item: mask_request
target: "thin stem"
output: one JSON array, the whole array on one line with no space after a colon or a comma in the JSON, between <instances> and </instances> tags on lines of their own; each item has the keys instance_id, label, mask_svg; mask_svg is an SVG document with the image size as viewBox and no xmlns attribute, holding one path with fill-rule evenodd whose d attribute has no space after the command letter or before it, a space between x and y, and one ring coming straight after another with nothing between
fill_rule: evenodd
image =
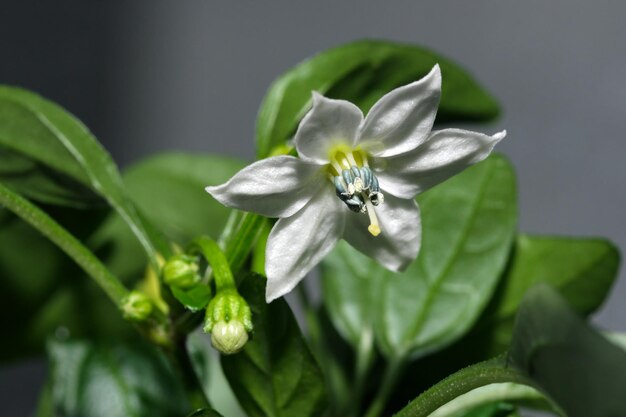
<instances>
[{"instance_id":1,"label":"thin stem","mask_svg":"<svg viewBox=\"0 0 626 417\"><path fill-rule=\"evenodd\" d=\"M212 268L214 280L215 280L216 288L218 292L226 288L235 287L235 282L226 257L216 242L206 236L197 238L193 241L191 246L190 251L201 253Z\"/></svg>"},{"instance_id":2,"label":"thin stem","mask_svg":"<svg viewBox=\"0 0 626 417\"><path fill-rule=\"evenodd\" d=\"M379 417L384 410L390 394L395 387L402 373L402 369L406 362L404 358L394 358L388 363L383 376L382 383L379 390L367 411L364 417Z\"/></svg>"},{"instance_id":3,"label":"thin stem","mask_svg":"<svg viewBox=\"0 0 626 417\"><path fill-rule=\"evenodd\" d=\"M354 416L359 414L359 405L361 404L367 380L367 376L371 368L373 360L373 333L371 327L363 331L356 350L356 360L353 379L354 388L352 392L353 394L351 402Z\"/></svg>"},{"instance_id":4,"label":"thin stem","mask_svg":"<svg viewBox=\"0 0 626 417\"><path fill-rule=\"evenodd\" d=\"M250 213L245 213L243 216L236 234L227 243L225 253L232 272L235 274L241 269L260 232L261 232L263 223L266 221L264 217Z\"/></svg>"},{"instance_id":5,"label":"thin stem","mask_svg":"<svg viewBox=\"0 0 626 417\"><path fill-rule=\"evenodd\" d=\"M22 219L36 229L61 249L81 267L104 291L107 295L117 306L121 307L124 299L129 293L128 289L104 266L94 254L72 235L42 210L19 195L0 184L0 203ZM34 259L37 254L32 254Z\"/></svg>"}]
</instances>

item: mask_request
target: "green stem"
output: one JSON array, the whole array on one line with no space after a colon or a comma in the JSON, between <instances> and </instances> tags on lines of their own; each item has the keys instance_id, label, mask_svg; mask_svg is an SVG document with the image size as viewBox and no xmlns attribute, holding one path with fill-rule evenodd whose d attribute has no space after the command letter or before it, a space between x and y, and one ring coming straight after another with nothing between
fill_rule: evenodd
<instances>
[{"instance_id":1,"label":"green stem","mask_svg":"<svg viewBox=\"0 0 626 417\"><path fill-rule=\"evenodd\" d=\"M22 219L36 229L61 249L81 267L104 291L107 296L120 308L124 299L129 293L125 286L102 264L94 254L72 235L42 210L27 200L0 184L0 203ZM34 259L37 254L32 254Z\"/></svg>"},{"instance_id":2,"label":"green stem","mask_svg":"<svg viewBox=\"0 0 626 417\"><path fill-rule=\"evenodd\" d=\"M395 387L402 373L402 369L407 361L402 357L391 359L388 363L383 376L382 383L379 390L367 411L364 417L379 417L384 410L390 394Z\"/></svg>"},{"instance_id":3,"label":"green stem","mask_svg":"<svg viewBox=\"0 0 626 417\"><path fill-rule=\"evenodd\" d=\"M366 388L367 376L371 368L373 361L373 333L371 327L362 332L356 351L356 360L353 383L354 387L352 391L351 408L353 415L358 415L360 406L362 401L365 388Z\"/></svg>"},{"instance_id":4,"label":"green stem","mask_svg":"<svg viewBox=\"0 0 626 417\"><path fill-rule=\"evenodd\" d=\"M205 258L211 267L216 286L218 292L227 288L235 288L235 281L230 267L226 257L216 242L210 238L204 236L195 239L192 243L190 250L190 252L200 252Z\"/></svg>"},{"instance_id":5,"label":"green stem","mask_svg":"<svg viewBox=\"0 0 626 417\"><path fill-rule=\"evenodd\" d=\"M495 383L510 382L533 386L528 379L515 369L508 366L502 356L491 360L467 367L444 379L420 395L393 417L426 417L445 404L466 393L480 387Z\"/></svg>"},{"instance_id":6,"label":"green stem","mask_svg":"<svg viewBox=\"0 0 626 417\"><path fill-rule=\"evenodd\" d=\"M262 225L266 220L264 217L250 213L245 213L243 216L236 233L232 238L227 241L225 253L232 272L234 275L240 270L248 256L259 234L263 230Z\"/></svg>"}]
</instances>

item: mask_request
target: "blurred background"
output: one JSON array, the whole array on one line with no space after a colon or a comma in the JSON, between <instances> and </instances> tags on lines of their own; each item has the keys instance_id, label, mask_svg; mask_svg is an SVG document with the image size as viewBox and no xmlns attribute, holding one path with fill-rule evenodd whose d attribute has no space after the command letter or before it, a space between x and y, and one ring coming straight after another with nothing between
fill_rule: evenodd
<instances>
[{"instance_id":1,"label":"blurred background","mask_svg":"<svg viewBox=\"0 0 626 417\"><path fill-rule=\"evenodd\" d=\"M314 53L356 39L377 38L420 44L449 57L468 69L501 103L505 111L496 125L472 127L491 134L505 127L510 134L498 149L512 160L518 172L521 230L533 233L608 237L626 251L626 140L624 133L626 106L626 26L624 22L626 3L615 1L471 1L322 1L224 2L199 0L180 2L58 0L54 2L5 0L0 7L0 83L29 88L60 104L87 124L122 167L150 154L171 149L224 154L252 160L255 116L263 95L274 77ZM46 373L44 360L32 360L0 369L0 401L7 416L22 416L31 413ZM599 327L626 331L626 275L623 271L611 297L594 319ZM10 335L4 334L0 343L10 343Z\"/></svg>"}]
</instances>

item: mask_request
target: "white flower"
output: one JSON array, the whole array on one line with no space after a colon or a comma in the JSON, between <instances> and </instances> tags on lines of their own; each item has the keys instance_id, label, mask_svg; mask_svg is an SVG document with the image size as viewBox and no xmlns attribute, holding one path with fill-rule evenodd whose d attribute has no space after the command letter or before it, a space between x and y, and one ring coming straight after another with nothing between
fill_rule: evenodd
<instances>
[{"instance_id":1,"label":"white flower","mask_svg":"<svg viewBox=\"0 0 626 417\"><path fill-rule=\"evenodd\" d=\"M440 97L441 77L439 66L435 66L427 76L420 80L389 92L374 105L365 118L358 107L347 101L329 99L313 92L313 107L302 120L295 135L295 144L299 157L278 156L258 161L240 171L225 184L205 188L211 195L226 206L279 218L270 234L266 248L267 302L289 292L342 238L358 250L371 257L390 270L402 271L417 257L421 238L420 214L415 196L487 157L496 143L506 135L504 131L492 136L456 129L448 129L431 132Z\"/></svg>"}]
</instances>

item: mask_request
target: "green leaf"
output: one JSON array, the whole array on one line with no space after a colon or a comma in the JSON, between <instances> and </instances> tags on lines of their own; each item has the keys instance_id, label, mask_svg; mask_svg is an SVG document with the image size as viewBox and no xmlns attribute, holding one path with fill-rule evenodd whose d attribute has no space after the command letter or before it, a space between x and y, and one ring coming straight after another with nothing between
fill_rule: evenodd
<instances>
[{"instance_id":1,"label":"green leaf","mask_svg":"<svg viewBox=\"0 0 626 417\"><path fill-rule=\"evenodd\" d=\"M201 310L207 306L211 298L211 290L209 286L203 284L199 284L190 289L183 289L175 287L171 287L172 293L181 304L191 311L194 312Z\"/></svg>"},{"instance_id":2,"label":"green leaf","mask_svg":"<svg viewBox=\"0 0 626 417\"><path fill-rule=\"evenodd\" d=\"M530 288L539 283L547 283L556 289L578 313L587 315L595 311L602 303L608 294L617 275L619 263L619 252L611 242L601 239L567 238L520 235L517 240L511 263L494 297L472 333L486 347L482 350L486 356L493 356L504 352L510 344L515 315L523 297Z\"/></svg>"},{"instance_id":3,"label":"green leaf","mask_svg":"<svg viewBox=\"0 0 626 417\"><path fill-rule=\"evenodd\" d=\"M65 175L12 151L0 147L0 181L10 188L29 199L48 204L80 208L85 208L104 205L104 200L87 187Z\"/></svg>"},{"instance_id":4,"label":"green leaf","mask_svg":"<svg viewBox=\"0 0 626 417\"><path fill-rule=\"evenodd\" d=\"M515 315L523 296L530 287L541 282L550 284L567 300L578 313L586 315L596 310L608 295L611 285L616 278L619 261L619 255L614 245L606 240L598 239L548 237L519 235L508 266L492 299L474 327L467 335L449 347L410 366L423 372L420 380L406 381L401 385L411 386L415 389L425 389L441 378L470 364L482 361L505 352L510 345ZM413 392L397 392L399 402L413 395Z\"/></svg>"},{"instance_id":5,"label":"green leaf","mask_svg":"<svg viewBox=\"0 0 626 417\"><path fill-rule=\"evenodd\" d=\"M391 42L366 40L343 45L323 52L301 63L278 78L271 86L260 108L257 124L257 148L259 158L267 157L274 147L282 145L293 136L299 122L310 106L312 90L332 98L348 100L356 104L365 112L382 96L393 89L422 78L438 63L441 68L443 78L442 97L437 117L439 122L460 121L486 121L494 119L499 113L498 105L493 98L456 64L424 48Z\"/></svg>"},{"instance_id":6,"label":"green leaf","mask_svg":"<svg viewBox=\"0 0 626 417\"><path fill-rule=\"evenodd\" d=\"M264 298L265 290L264 278L258 275L250 275L243 282L239 290L250 306L253 314L254 335L239 354L222 357L223 370L242 407L250 417L310 417L323 415L326 405L326 397L323 377L301 334L297 324L286 302L282 298L267 305Z\"/></svg>"},{"instance_id":7,"label":"green leaf","mask_svg":"<svg viewBox=\"0 0 626 417\"><path fill-rule=\"evenodd\" d=\"M83 341L50 341L48 348L50 364L49 382L55 414L66 417L97 417L101 416L114 417L142 416L159 417L187 415L189 408L181 384L163 356L151 347L139 344L129 345L98 345Z\"/></svg>"},{"instance_id":8,"label":"green leaf","mask_svg":"<svg viewBox=\"0 0 626 417\"><path fill-rule=\"evenodd\" d=\"M423 236L421 250L417 260L404 273L398 274L385 270L374 261L360 254L345 244L340 245L322 264L322 281L325 304L334 323L347 340L356 346L373 331L383 352L388 358L412 356L418 357L441 348L457 339L470 329L488 301L505 266L516 227L516 190L513 169L502 156L492 156L487 160L434 188L418 198L422 213Z\"/></svg>"},{"instance_id":9,"label":"green leaf","mask_svg":"<svg viewBox=\"0 0 626 417\"><path fill-rule=\"evenodd\" d=\"M230 211L211 197L204 189L208 185L222 184L245 165L241 161L220 156L176 153L168 153L151 157L132 166L124 172L124 181L133 200L154 224L158 225L168 238L184 245L193 238L206 234L216 239L226 221Z\"/></svg>"},{"instance_id":10,"label":"green leaf","mask_svg":"<svg viewBox=\"0 0 626 417\"><path fill-rule=\"evenodd\" d=\"M626 403L624 395L626 384L626 352L587 325L577 314L570 309L564 299L555 291L547 285L538 285L529 291L520 308L516 322L513 340L508 359L519 368L558 403L569 417L607 416L626 416Z\"/></svg>"},{"instance_id":11,"label":"green leaf","mask_svg":"<svg viewBox=\"0 0 626 417\"><path fill-rule=\"evenodd\" d=\"M528 399L534 401L538 400L537 393L533 388L535 383L521 372L507 363L504 356L469 366L449 376L421 394L396 414L395 417L455 416L457 411L463 411L465 406L469 406L488 403L492 400L496 402L509 399L513 400ZM543 401L539 400L538 404L546 405Z\"/></svg>"},{"instance_id":12,"label":"green leaf","mask_svg":"<svg viewBox=\"0 0 626 417\"><path fill-rule=\"evenodd\" d=\"M53 103L25 90L12 87L0 86L0 146L50 168L85 185L106 199L111 206L118 212L131 229L146 251L154 266L157 267L156 252L169 253L169 248L141 217L128 197L117 168L109 155L82 123Z\"/></svg>"}]
</instances>

